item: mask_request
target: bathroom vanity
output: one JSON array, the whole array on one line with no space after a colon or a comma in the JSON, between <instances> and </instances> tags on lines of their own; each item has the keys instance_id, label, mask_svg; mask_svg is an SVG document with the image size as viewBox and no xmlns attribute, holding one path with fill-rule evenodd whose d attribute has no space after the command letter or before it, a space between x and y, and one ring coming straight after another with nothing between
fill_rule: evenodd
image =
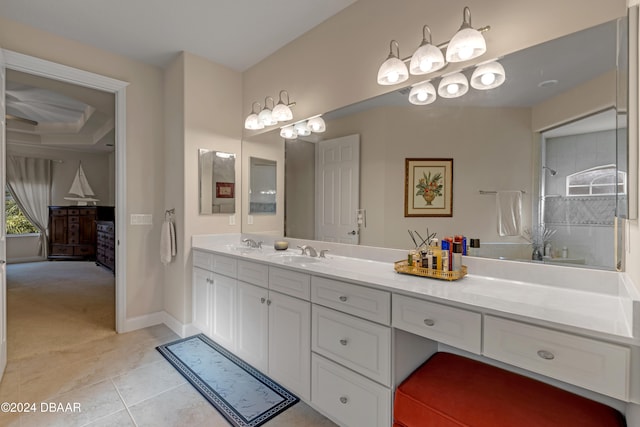
<instances>
[{"instance_id":1,"label":"bathroom vanity","mask_svg":"<svg viewBox=\"0 0 640 427\"><path fill-rule=\"evenodd\" d=\"M533 377L605 403L624 412L640 403L639 361L640 353L640 297L624 273L541 265L464 257L464 262L469 268L469 275L454 283L395 273L392 260L402 259L404 252L318 242L306 242L331 251L325 259L300 254L300 250L276 251L266 242L263 249L245 247L237 235L193 236L193 326L276 380L338 424L346 426L390 426L392 418L393 389L417 367L437 351L454 352ZM289 239L291 248L304 242Z\"/></svg>"}]
</instances>

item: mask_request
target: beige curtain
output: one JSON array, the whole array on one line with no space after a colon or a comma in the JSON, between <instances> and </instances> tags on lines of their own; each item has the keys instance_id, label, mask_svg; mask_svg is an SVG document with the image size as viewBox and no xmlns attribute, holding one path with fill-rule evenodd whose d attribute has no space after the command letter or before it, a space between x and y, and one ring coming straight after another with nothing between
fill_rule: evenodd
<instances>
[{"instance_id":1,"label":"beige curtain","mask_svg":"<svg viewBox=\"0 0 640 427\"><path fill-rule=\"evenodd\" d=\"M8 155L7 160L7 184L14 199L24 214L40 232L40 242L39 255L46 257L48 252L48 209L51 197L51 165L52 161L48 159L23 157Z\"/></svg>"}]
</instances>

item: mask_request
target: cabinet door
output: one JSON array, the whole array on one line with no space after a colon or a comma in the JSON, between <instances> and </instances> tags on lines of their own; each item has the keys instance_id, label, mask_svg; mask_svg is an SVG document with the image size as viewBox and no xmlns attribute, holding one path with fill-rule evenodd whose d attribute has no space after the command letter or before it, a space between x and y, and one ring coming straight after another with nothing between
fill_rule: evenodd
<instances>
[{"instance_id":1,"label":"cabinet door","mask_svg":"<svg viewBox=\"0 0 640 427\"><path fill-rule=\"evenodd\" d=\"M311 373L310 354L310 330L311 308L309 302L271 291L269 295L269 374L272 378L288 388L304 400L310 400L310 377Z\"/></svg>"},{"instance_id":2,"label":"cabinet door","mask_svg":"<svg viewBox=\"0 0 640 427\"><path fill-rule=\"evenodd\" d=\"M242 359L260 371L266 372L268 367L268 310L267 301L268 293L267 289L243 282L237 281L236 346L235 353Z\"/></svg>"},{"instance_id":3,"label":"cabinet door","mask_svg":"<svg viewBox=\"0 0 640 427\"><path fill-rule=\"evenodd\" d=\"M91 245L95 244L96 236L95 215L80 215L79 218L78 243L82 245Z\"/></svg>"},{"instance_id":4,"label":"cabinet door","mask_svg":"<svg viewBox=\"0 0 640 427\"><path fill-rule=\"evenodd\" d=\"M67 216L51 214L50 219L50 242L52 245L61 244L67 244Z\"/></svg>"},{"instance_id":5,"label":"cabinet door","mask_svg":"<svg viewBox=\"0 0 640 427\"><path fill-rule=\"evenodd\" d=\"M214 274L212 283L210 288L211 308L211 338L215 341L231 351L235 351L235 316L236 280L219 274Z\"/></svg>"},{"instance_id":6,"label":"cabinet door","mask_svg":"<svg viewBox=\"0 0 640 427\"><path fill-rule=\"evenodd\" d=\"M192 322L194 326L207 335L210 335L210 313L209 304L210 300L209 295L209 289L213 274L207 271L199 268L193 268L192 282L193 288L193 311Z\"/></svg>"}]
</instances>

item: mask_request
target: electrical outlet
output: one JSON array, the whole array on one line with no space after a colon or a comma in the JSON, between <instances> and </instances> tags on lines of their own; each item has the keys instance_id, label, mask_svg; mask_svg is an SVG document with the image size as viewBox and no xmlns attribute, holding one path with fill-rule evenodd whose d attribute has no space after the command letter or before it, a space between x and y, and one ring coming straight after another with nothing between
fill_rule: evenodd
<instances>
[{"instance_id":1,"label":"electrical outlet","mask_svg":"<svg viewBox=\"0 0 640 427\"><path fill-rule=\"evenodd\" d=\"M229 225L235 225L236 221L235 219L235 215L230 215L229 218Z\"/></svg>"},{"instance_id":2,"label":"electrical outlet","mask_svg":"<svg viewBox=\"0 0 640 427\"><path fill-rule=\"evenodd\" d=\"M254 220L253 215L248 215L247 218L247 223L248 225L252 225L254 221L252 220Z\"/></svg>"}]
</instances>

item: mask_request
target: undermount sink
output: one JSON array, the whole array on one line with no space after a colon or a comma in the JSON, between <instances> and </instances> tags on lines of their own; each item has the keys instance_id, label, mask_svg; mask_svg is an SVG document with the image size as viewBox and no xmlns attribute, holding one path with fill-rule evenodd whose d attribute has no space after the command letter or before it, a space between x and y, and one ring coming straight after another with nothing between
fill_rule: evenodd
<instances>
[{"instance_id":1,"label":"undermount sink","mask_svg":"<svg viewBox=\"0 0 640 427\"><path fill-rule=\"evenodd\" d=\"M295 264L302 265L316 263L321 262L322 259L315 257L311 257L306 255L291 253L284 252L280 253L276 253L269 255L269 257L285 264Z\"/></svg>"}]
</instances>

